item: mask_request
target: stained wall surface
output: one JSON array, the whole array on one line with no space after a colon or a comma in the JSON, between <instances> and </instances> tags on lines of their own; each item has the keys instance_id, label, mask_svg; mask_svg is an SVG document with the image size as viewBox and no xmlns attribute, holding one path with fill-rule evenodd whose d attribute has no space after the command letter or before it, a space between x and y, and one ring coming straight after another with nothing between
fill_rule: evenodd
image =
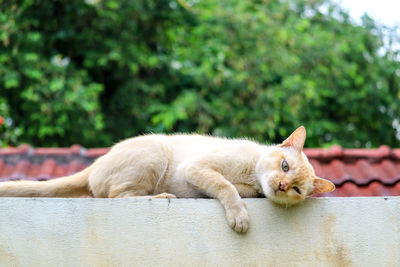
<instances>
[{"instance_id":1,"label":"stained wall surface","mask_svg":"<svg viewBox=\"0 0 400 267\"><path fill-rule=\"evenodd\" d=\"M245 234L237 234L228 227L222 206L214 199L174 199L169 201L161 199L152 200L140 199L84 199L0 198L0 266L217 266L400 266L400 197L378 197L376 198L321 198L309 199L299 206L285 209L272 204L266 199L246 199L251 219L250 231Z\"/></svg>"}]
</instances>

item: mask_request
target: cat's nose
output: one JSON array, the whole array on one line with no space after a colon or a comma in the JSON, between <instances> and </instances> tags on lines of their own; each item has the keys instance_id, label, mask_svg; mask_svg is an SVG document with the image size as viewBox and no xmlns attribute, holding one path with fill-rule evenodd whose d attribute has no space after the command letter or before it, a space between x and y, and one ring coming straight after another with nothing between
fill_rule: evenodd
<instances>
[{"instance_id":1,"label":"cat's nose","mask_svg":"<svg viewBox=\"0 0 400 267\"><path fill-rule=\"evenodd\" d=\"M287 182L283 181L282 180L279 184L279 190L283 191L287 191L287 190L289 186L289 184Z\"/></svg>"}]
</instances>

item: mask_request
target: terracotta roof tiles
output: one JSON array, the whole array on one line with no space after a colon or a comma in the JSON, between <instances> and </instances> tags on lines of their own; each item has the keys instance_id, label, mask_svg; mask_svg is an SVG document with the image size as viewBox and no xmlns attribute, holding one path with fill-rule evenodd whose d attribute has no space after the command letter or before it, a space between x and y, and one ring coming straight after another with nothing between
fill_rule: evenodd
<instances>
[{"instance_id":1,"label":"terracotta roof tiles","mask_svg":"<svg viewBox=\"0 0 400 267\"><path fill-rule=\"evenodd\" d=\"M317 175L328 179L335 183L336 190L323 196L343 197L352 196L387 196L400 195L400 149L391 149L387 146L382 146L376 149L344 149L339 146L333 146L329 149L312 148L304 150L314 168ZM0 149L0 181L25 179L26 180L46 180L72 174L83 169L88 166L98 157L108 152L110 148L98 148L86 149L76 144L67 148L34 148L28 145L22 145L16 148L10 148Z\"/></svg>"}]
</instances>

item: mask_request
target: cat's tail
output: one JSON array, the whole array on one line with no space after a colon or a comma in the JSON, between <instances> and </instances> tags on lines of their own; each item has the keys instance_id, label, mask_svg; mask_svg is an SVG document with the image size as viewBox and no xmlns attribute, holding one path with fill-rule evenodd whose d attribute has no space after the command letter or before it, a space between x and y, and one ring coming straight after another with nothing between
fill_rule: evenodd
<instances>
[{"instance_id":1,"label":"cat's tail","mask_svg":"<svg viewBox=\"0 0 400 267\"><path fill-rule=\"evenodd\" d=\"M73 197L92 196L89 188L88 179L90 173L93 167L91 166L73 175L46 181L18 181L0 182L0 197Z\"/></svg>"}]
</instances>

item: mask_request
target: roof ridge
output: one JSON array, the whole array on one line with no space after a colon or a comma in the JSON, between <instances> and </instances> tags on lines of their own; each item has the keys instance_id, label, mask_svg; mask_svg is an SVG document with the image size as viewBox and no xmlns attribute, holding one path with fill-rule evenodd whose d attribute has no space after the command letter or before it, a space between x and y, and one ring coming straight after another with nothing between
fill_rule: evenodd
<instances>
[{"instance_id":1,"label":"roof ridge","mask_svg":"<svg viewBox=\"0 0 400 267\"><path fill-rule=\"evenodd\" d=\"M341 159L345 161L366 158L376 161L388 158L391 158L400 160L400 148L391 148L385 144L377 148L343 148L338 145L334 145L329 148L305 148L304 151L309 159L317 159L325 162L329 162L335 159ZM5 148L0 148L0 156L17 155L44 155L51 156L74 155L79 155L85 157L98 157L103 155L109 151L111 147L106 147L86 148L78 144L74 144L68 147L34 147L28 144L23 144L17 147Z\"/></svg>"},{"instance_id":2,"label":"roof ridge","mask_svg":"<svg viewBox=\"0 0 400 267\"><path fill-rule=\"evenodd\" d=\"M0 148L0 155L6 156L11 155L33 155L31 156L38 155L74 155L87 156L87 149L81 145L75 144L69 147L34 147L28 144L23 144L17 147Z\"/></svg>"},{"instance_id":3,"label":"roof ridge","mask_svg":"<svg viewBox=\"0 0 400 267\"><path fill-rule=\"evenodd\" d=\"M335 185L339 187L342 186L347 183L352 183L358 186L368 186L373 183L376 182L385 186L394 186L398 183L400 182L400 176L395 176L389 183L389 179L381 179L376 177L372 177L365 180L365 182L357 182L357 178L356 180L354 177L350 177L345 179L337 179L334 181L332 181Z\"/></svg>"},{"instance_id":4,"label":"roof ridge","mask_svg":"<svg viewBox=\"0 0 400 267\"><path fill-rule=\"evenodd\" d=\"M400 148L391 148L386 145L382 145L377 148L343 148L340 146L336 145L329 148L305 148L304 151L308 158L313 159L318 159L330 162L335 159L341 159L346 160L367 158L376 161L382 160L388 158L400 159Z\"/></svg>"}]
</instances>

